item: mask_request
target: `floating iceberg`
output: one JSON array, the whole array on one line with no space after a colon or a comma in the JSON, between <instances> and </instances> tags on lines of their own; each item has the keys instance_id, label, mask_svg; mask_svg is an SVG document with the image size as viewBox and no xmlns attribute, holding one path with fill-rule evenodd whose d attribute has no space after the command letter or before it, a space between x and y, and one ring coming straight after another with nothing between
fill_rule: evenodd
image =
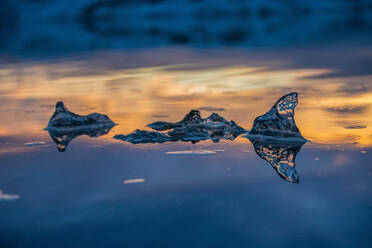
<instances>
[{"instance_id":1,"label":"floating iceberg","mask_svg":"<svg viewBox=\"0 0 372 248\"><path fill-rule=\"evenodd\" d=\"M126 141L132 143L132 144L149 143L163 143L169 141L171 141L171 137L165 134L157 132L148 131L140 130L136 130L136 131L127 135L115 135L114 138L120 140Z\"/></svg>"},{"instance_id":2,"label":"floating iceberg","mask_svg":"<svg viewBox=\"0 0 372 248\"><path fill-rule=\"evenodd\" d=\"M291 142L271 142L253 139L249 141L251 141L254 147L256 154L260 157L265 160L273 167L280 177L290 182L299 183L299 176L295 168L295 159L296 155L300 150L302 146L307 141Z\"/></svg>"},{"instance_id":3,"label":"floating iceberg","mask_svg":"<svg viewBox=\"0 0 372 248\"><path fill-rule=\"evenodd\" d=\"M267 113L256 118L252 128L246 137L251 141L258 156L266 160L275 169L279 176L290 182L299 183L299 177L295 167L295 159L296 155L307 141L301 134L295 123L294 116L295 107L298 105L298 94L294 92L281 97Z\"/></svg>"},{"instance_id":4,"label":"floating iceberg","mask_svg":"<svg viewBox=\"0 0 372 248\"><path fill-rule=\"evenodd\" d=\"M283 138L287 141L291 140L296 141L307 141L302 136L300 132L295 123L294 116L294 110L298 103L298 94L294 92L289 94L282 96L267 113L256 118L252 128L249 132L247 136L251 139L257 138L261 138L271 140L283 139Z\"/></svg>"},{"instance_id":5,"label":"floating iceberg","mask_svg":"<svg viewBox=\"0 0 372 248\"><path fill-rule=\"evenodd\" d=\"M195 150L177 151L169 151L165 153L168 155L214 155L218 153L219 152L223 152L223 150L208 150L202 149L204 150Z\"/></svg>"},{"instance_id":6,"label":"floating iceberg","mask_svg":"<svg viewBox=\"0 0 372 248\"><path fill-rule=\"evenodd\" d=\"M10 194L6 194L2 192L4 191L0 190L0 201L10 201L19 199L19 195L13 194L14 195Z\"/></svg>"},{"instance_id":7,"label":"floating iceberg","mask_svg":"<svg viewBox=\"0 0 372 248\"><path fill-rule=\"evenodd\" d=\"M214 142L219 142L220 139L234 140L234 139L247 130L239 126L233 121L228 122L222 117L215 113L213 113L208 117L203 119L198 110L191 110L181 121L174 123L159 121L150 124L147 126L159 132L138 130L127 135L116 135L114 138L135 144L142 143L160 143L172 141L182 141L195 143L201 140L205 140L210 139ZM159 131L166 131L169 130L166 134Z\"/></svg>"},{"instance_id":8,"label":"floating iceberg","mask_svg":"<svg viewBox=\"0 0 372 248\"><path fill-rule=\"evenodd\" d=\"M46 142L38 141L34 141L36 142L29 142L24 144L24 146L37 146L46 145Z\"/></svg>"},{"instance_id":9,"label":"floating iceberg","mask_svg":"<svg viewBox=\"0 0 372 248\"><path fill-rule=\"evenodd\" d=\"M71 140L81 135L87 135L90 137L97 137L109 133L110 131L116 124L108 118L108 116L103 114L93 113L85 116L81 116L73 113L68 110L61 101L57 103L55 112L49 121L48 126L44 129L48 131L51 137L57 145L58 151L63 152L66 150L67 146Z\"/></svg>"},{"instance_id":10,"label":"floating iceberg","mask_svg":"<svg viewBox=\"0 0 372 248\"><path fill-rule=\"evenodd\" d=\"M138 183L142 183L146 182L146 179L142 178L137 178L133 179L128 179L123 181L123 184L131 184Z\"/></svg>"},{"instance_id":11,"label":"floating iceberg","mask_svg":"<svg viewBox=\"0 0 372 248\"><path fill-rule=\"evenodd\" d=\"M48 125L45 129L50 131L61 132L66 132L88 130L93 130L110 127L112 128L116 124L109 119L107 115L96 113L92 113L86 116L82 116L75 114L71 112L67 109L62 101L56 103L56 108L55 112L49 121Z\"/></svg>"}]
</instances>

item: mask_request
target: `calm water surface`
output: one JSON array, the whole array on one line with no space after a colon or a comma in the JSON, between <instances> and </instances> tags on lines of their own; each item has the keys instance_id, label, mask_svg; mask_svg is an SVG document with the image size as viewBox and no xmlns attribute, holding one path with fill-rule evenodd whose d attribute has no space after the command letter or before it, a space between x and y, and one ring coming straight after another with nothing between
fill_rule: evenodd
<instances>
[{"instance_id":1,"label":"calm water surface","mask_svg":"<svg viewBox=\"0 0 372 248\"><path fill-rule=\"evenodd\" d=\"M335 45L326 47L318 46L309 48L204 50L178 47L142 50L97 52L56 59L29 60L16 58L1 58L0 75L0 230L1 247L267 247L370 247L372 240L372 108L371 45ZM280 178L267 162L257 156L250 141L242 136L232 141L187 143L141 144L135 145L113 139L115 134L127 134L137 129L151 130L145 126L154 121L179 121L192 109L200 109L203 118L215 112L247 129L251 129L254 118L268 111L279 97L293 91L299 92L299 104L296 110L296 122L303 136L309 140L296 155L296 167L301 182L295 185ZM107 114L117 125L108 134L94 138L84 135L77 137L70 142L65 152L59 152L45 128L58 100L62 100L72 112L85 115L94 112ZM166 153L187 150L220 150L212 155L179 155ZM28 142L45 142L45 145L25 146ZM123 183L132 179L143 179L136 183Z\"/></svg>"}]
</instances>

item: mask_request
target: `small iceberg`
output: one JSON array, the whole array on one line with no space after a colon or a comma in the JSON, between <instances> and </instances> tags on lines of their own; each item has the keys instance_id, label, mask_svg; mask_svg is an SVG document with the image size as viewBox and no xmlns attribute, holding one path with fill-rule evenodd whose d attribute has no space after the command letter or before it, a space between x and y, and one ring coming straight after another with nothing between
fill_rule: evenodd
<instances>
[{"instance_id":1,"label":"small iceberg","mask_svg":"<svg viewBox=\"0 0 372 248\"><path fill-rule=\"evenodd\" d=\"M19 195L15 195L14 193L14 195L2 193L4 192L1 189L0 191L0 201L9 201L16 200L20 198Z\"/></svg>"},{"instance_id":2,"label":"small iceberg","mask_svg":"<svg viewBox=\"0 0 372 248\"><path fill-rule=\"evenodd\" d=\"M37 141L35 142L29 142L24 144L24 146L37 146L46 145L46 142Z\"/></svg>"},{"instance_id":3,"label":"small iceberg","mask_svg":"<svg viewBox=\"0 0 372 248\"><path fill-rule=\"evenodd\" d=\"M215 113L212 113L208 118L202 118L199 110L191 110L181 121L174 123L159 121L150 124L147 126L156 131L137 130L134 132L127 135L117 135L113 137L117 139L135 144L144 143L159 143L180 141L196 143L202 140L207 140L209 139L216 143L221 139L233 140L247 130L239 126L233 121L229 122L222 117ZM161 132L166 131L168 132Z\"/></svg>"},{"instance_id":4,"label":"small iceberg","mask_svg":"<svg viewBox=\"0 0 372 248\"><path fill-rule=\"evenodd\" d=\"M93 113L85 116L78 115L71 112L65 107L64 103L60 101L61 102L57 102L55 112L49 121L48 126L44 129L49 132L50 136L57 145L58 152L65 152L67 146L71 140L77 137L82 135L86 135L90 137L98 137L109 133L112 128L116 125L113 121L111 121L107 115L97 113Z\"/></svg>"},{"instance_id":5,"label":"small iceberg","mask_svg":"<svg viewBox=\"0 0 372 248\"><path fill-rule=\"evenodd\" d=\"M56 132L70 132L86 130L94 130L103 129L108 127L112 127L116 125L113 121L111 121L107 115L96 113L92 113L85 116L78 115L69 111L65 106L63 102L59 101L56 105L56 109L54 113L50 119L48 125L45 130Z\"/></svg>"},{"instance_id":6,"label":"small iceberg","mask_svg":"<svg viewBox=\"0 0 372 248\"><path fill-rule=\"evenodd\" d=\"M214 155L219 152L223 152L223 150L187 150L185 151L170 151L166 152L166 154L171 155Z\"/></svg>"},{"instance_id":7,"label":"small iceberg","mask_svg":"<svg viewBox=\"0 0 372 248\"><path fill-rule=\"evenodd\" d=\"M252 128L246 137L252 142L255 151L258 156L265 160L275 169L279 176L288 181L294 183L299 183L299 176L295 168L295 159L296 155L307 141L301 134L295 123L294 116L295 107L298 105L298 94L294 92L281 97L267 113L256 118Z\"/></svg>"},{"instance_id":8,"label":"small iceberg","mask_svg":"<svg viewBox=\"0 0 372 248\"><path fill-rule=\"evenodd\" d=\"M140 130L136 130L136 131L127 135L115 135L114 138L120 140L129 142L133 144L148 143L165 143L163 142L171 141L171 137L165 134L157 132Z\"/></svg>"},{"instance_id":9,"label":"small iceberg","mask_svg":"<svg viewBox=\"0 0 372 248\"><path fill-rule=\"evenodd\" d=\"M135 179L131 179L125 180L124 179L123 184L131 184L138 183L142 183L146 182L146 179L142 178L137 178Z\"/></svg>"},{"instance_id":10,"label":"small iceberg","mask_svg":"<svg viewBox=\"0 0 372 248\"><path fill-rule=\"evenodd\" d=\"M273 140L284 139L287 141L307 141L301 134L295 123L294 116L295 107L297 106L298 102L298 94L295 92L282 96L267 113L256 118L252 128L249 132L247 136L251 139L264 139Z\"/></svg>"}]
</instances>

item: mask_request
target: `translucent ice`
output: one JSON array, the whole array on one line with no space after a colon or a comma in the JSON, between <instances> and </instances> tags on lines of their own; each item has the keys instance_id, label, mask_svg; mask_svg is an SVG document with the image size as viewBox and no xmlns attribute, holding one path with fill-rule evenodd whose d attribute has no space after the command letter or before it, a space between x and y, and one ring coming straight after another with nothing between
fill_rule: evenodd
<instances>
[{"instance_id":1,"label":"translucent ice","mask_svg":"<svg viewBox=\"0 0 372 248\"><path fill-rule=\"evenodd\" d=\"M275 139L286 138L296 138L299 140L305 140L302 136L300 132L295 123L294 116L294 110L298 103L298 94L294 92L281 97L267 113L256 118L252 128L249 132L248 136L265 136L269 138Z\"/></svg>"},{"instance_id":2,"label":"translucent ice","mask_svg":"<svg viewBox=\"0 0 372 248\"><path fill-rule=\"evenodd\" d=\"M112 127L116 124L112 121L111 121L107 115L96 113L92 113L88 115L84 116L78 115L71 112L67 109L62 101L58 102L57 101L55 113L53 115L50 119L46 130L59 131L76 131L96 129Z\"/></svg>"},{"instance_id":3,"label":"translucent ice","mask_svg":"<svg viewBox=\"0 0 372 248\"><path fill-rule=\"evenodd\" d=\"M71 140L81 135L87 135L90 137L97 137L108 133L115 124L113 121L111 121L107 115L97 113L93 113L85 116L78 115L71 112L65 107L64 103L60 101L61 102L57 102L55 112L50 119L47 127L45 128L49 133L51 137L57 145L58 151L63 152L66 150L67 146Z\"/></svg>"},{"instance_id":4,"label":"translucent ice","mask_svg":"<svg viewBox=\"0 0 372 248\"><path fill-rule=\"evenodd\" d=\"M299 176L295 168L295 159L296 155L300 150L305 141L301 142L271 142L260 140L250 139L258 156L267 161L275 170L281 177L290 182L299 183Z\"/></svg>"},{"instance_id":5,"label":"translucent ice","mask_svg":"<svg viewBox=\"0 0 372 248\"><path fill-rule=\"evenodd\" d=\"M245 129L239 126L233 121L228 122L222 117L215 113L206 118L201 118L199 110L191 110L181 121L174 123L159 121L150 124L147 126L159 132L139 130L127 135L116 135L114 138L136 144L139 143L161 143L171 141L189 141L194 143L203 140L211 139L213 142L217 142L221 139L225 139L232 140L241 134L245 132ZM160 131L166 131L170 131L163 133Z\"/></svg>"}]
</instances>

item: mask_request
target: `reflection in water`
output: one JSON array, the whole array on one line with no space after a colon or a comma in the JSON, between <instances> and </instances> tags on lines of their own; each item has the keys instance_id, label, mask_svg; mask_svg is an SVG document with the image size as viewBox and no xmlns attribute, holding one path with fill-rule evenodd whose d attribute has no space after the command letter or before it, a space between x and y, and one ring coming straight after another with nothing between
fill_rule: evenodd
<instances>
[{"instance_id":1,"label":"reflection in water","mask_svg":"<svg viewBox=\"0 0 372 248\"><path fill-rule=\"evenodd\" d=\"M245 129L239 126L233 121L228 122L222 117L215 113L212 113L208 118L201 118L200 112L197 110L191 110L181 121L174 123L160 121L149 124L148 126L159 132L150 131L138 130L127 135L115 135L114 138L134 144L145 143L159 143L180 141L196 143L202 140L207 140L209 139L216 143L221 139L233 140L240 135L245 132ZM165 133L159 131L171 130Z\"/></svg>"},{"instance_id":2,"label":"reflection in water","mask_svg":"<svg viewBox=\"0 0 372 248\"><path fill-rule=\"evenodd\" d=\"M73 109L85 114L92 112L109 113L111 118L121 125L111 131L114 135L128 133L165 115L169 116L169 121L174 122L180 119L191 109L200 109L203 116L210 107L225 109L224 117L250 128L255 117L264 113L273 105L272 96L279 97L287 92L295 90L301 94L301 110L296 116L296 124L301 127L301 134L315 142L325 145L341 144L348 147L363 146L372 146L371 132L372 128L372 83L370 76L369 58L372 50L370 46L349 46L342 45L322 48L292 49L248 51L203 51L192 49L151 49L139 52L126 52L122 51L94 53L49 63L45 61L6 63L0 69L0 116L8 116L0 122L0 136L17 135L26 132L31 135L30 139L36 140L40 138L39 130L45 127L47 113L54 108L50 103L56 103L63 95L63 100ZM368 106L353 114L342 110L353 109L360 106ZM362 129L345 129L344 126L366 126Z\"/></svg>"},{"instance_id":3,"label":"reflection in water","mask_svg":"<svg viewBox=\"0 0 372 248\"><path fill-rule=\"evenodd\" d=\"M82 135L86 135L90 137L98 137L109 133L113 126L109 127L93 129L89 129L78 131L72 131L60 132L56 131L48 130L50 136L57 145L57 148L59 152L65 152L68 145L71 141L72 140L77 137Z\"/></svg>"},{"instance_id":4,"label":"reflection in water","mask_svg":"<svg viewBox=\"0 0 372 248\"><path fill-rule=\"evenodd\" d=\"M307 141L289 142L284 142L266 141L255 139L248 137L252 143L256 152L258 156L265 160L275 169L279 176L290 182L299 183L299 176L295 168L295 159L296 155L300 150L302 146Z\"/></svg>"},{"instance_id":5,"label":"reflection in water","mask_svg":"<svg viewBox=\"0 0 372 248\"><path fill-rule=\"evenodd\" d=\"M93 113L86 116L82 116L75 114L71 112L64 106L63 102L57 102L55 112L49 121L47 129L51 137L57 145L58 152L64 152L66 149L70 141L78 136L83 135L87 135L90 137L98 137L105 134L109 133L109 132L115 124L115 123L110 120L108 116L96 113Z\"/></svg>"}]
</instances>

